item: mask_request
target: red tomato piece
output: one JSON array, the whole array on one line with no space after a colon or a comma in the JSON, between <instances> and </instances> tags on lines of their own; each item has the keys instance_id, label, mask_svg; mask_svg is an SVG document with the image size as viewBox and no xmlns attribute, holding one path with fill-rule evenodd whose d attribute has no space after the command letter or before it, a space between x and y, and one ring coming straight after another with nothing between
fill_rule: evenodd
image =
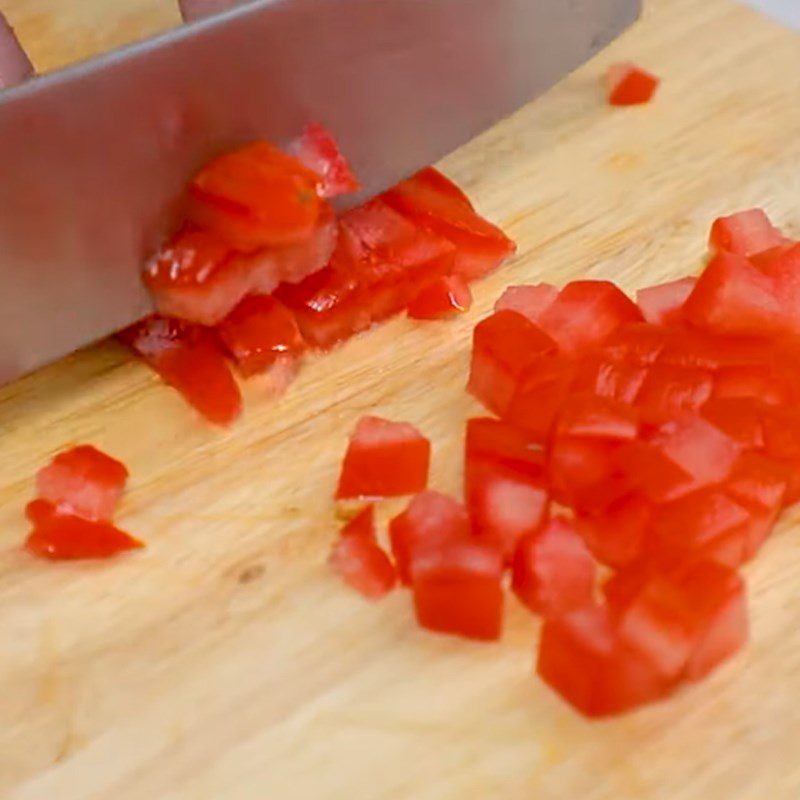
<instances>
[{"instance_id":1,"label":"red tomato piece","mask_svg":"<svg viewBox=\"0 0 800 800\"><path fill-rule=\"evenodd\" d=\"M775 342L760 336L738 336L720 335L701 330L684 328L673 328L658 359L659 364L677 367L699 369L715 372L728 367L760 365L779 356Z\"/></svg>"},{"instance_id":2,"label":"red tomato piece","mask_svg":"<svg viewBox=\"0 0 800 800\"><path fill-rule=\"evenodd\" d=\"M579 359L572 388L576 391L587 391L595 394L600 397L604 397L628 404L632 404L636 398L647 375L647 368L623 363L613 363L595 354Z\"/></svg>"},{"instance_id":3,"label":"red tomato piece","mask_svg":"<svg viewBox=\"0 0 800 800\"><path fill-rule=\"evenodd\" d=\"M702 416L718 429L740 445L744 449L750 450L764 448L765 442L761 411L761 404L753 398L733 397L735 398L713 398L703 405L701 412Z\"/></svg>"},{"instance_id":4,"label":"red tomato piece","mask_svg":"<svg viewBox=\"0 0 800 800\"><path fill-rule=\"evenodd\" d=\"M296 284L327 266L332 259L338 241L339 231L339 224L333 209L325 204L321 209L317 224L309 237L300 242L266 249L251 255L239 255L235 262L242 263L251 275L252 292L258 294L270 294L280 282Z\"/></svg>"},{"instance_id":5,"label":"red tomato piece","mask_svg":"<svg viewBox=\"0 0 800 800\"><path fill-rule=\"evenodd\" d=\"M508 310L515 311L523 315L532 322L537 323L545 311L555 300L558 296L559 292L556 287L546 283L542 283L534 285L509 286L495 304L494 311Z\"/></svg>"},{"instance_id":6,"label":"red tomato piece","mask_svg":"<svg viewBox=\"0 0 800 800\"><path fill-rule=\"evenodd\" d=\"M557 616L592 604L597 570L593 559L571 522L563 518L555 518L539 531L525 536L520 540L514 556L512 585L515 593L524 604L534 612L547 616Z\"/></svg>"},{"instance_id":7,"label":"red tomato piece","mask_svg":"<svg viewBox=\"0 0 800 800\"><path fill-rule=\"evenodd\" d=\"M468 390L487 408L502 417L507 412L526 368L545 357L554 356L558 350L554 341L523 316L514 311L499 311L479 323L474 330L471 369Z\"/></svg>"},{"instance_id":8,"label":"red tomato piece","mask_svg":"<svg viewBox=\"0 0 800 800\"><path fill-rule=\"evenodd\" d=\"M663 424L649 439L650 443L661 450L667 457L693 478L697 486L722 481L727 477L741 454L741 448L735 441L702 417L684 416Z\"/></svg>"},{"instance_id":9,"label":"red tomato piece","mask_svg":"<svg viewBox=\"0 0 800 800\"><path fill-rule=\"evenodd\" d=\"M363 509L341 529L340 534L342 537L355 536L369 539L374 541L376 538L374 516L374 506L370 504Z\"/></svg>"},{"instance_id":10,"label":"red tomato piece","mask_svg":"<svg viewBox=\"0 0 800 800\"><path fill-rule=\"evenodd\" d=\"M748 257L783 245L786 241L780 230L775 227L761 208L754 208L715 220L710 231L709 247L713 253L728 252Z\"/></svg>"},{"instance_id":11,"label":"red tomato piece","mask_svg":"<svg viewBox=\"0 0 800 800\"><path fill-rule=\"evenodd\" d=\"M470 538L470 522L466 511L462 505L452 498L434 491L425 491L415 497L403 513L391 520L389 530L391 546L400 579L406 585L411 583L411 564L416 555L424 550L441 548L445 543L464 540Z\"/></svg>"},{"instance_id":12,"label":"red tomato piece","mask_svg":"<svg viewBox=\"0 0 800 800\"><path fill-rule=\"evenodd\" d=\"M204 417L212 423L225 426L229 425L239 416L242 406L241 394L223 353L207 330L187 323L154 315L130 327L119 334L120 339L152 367L166 383L174 388Z\"/></svg>"},{"instance_id":13,"label":"red tomato piece","mask_svg":"<svg viewBox=\"0 0 800 800\"><path fill-rule=\"evenodd\" d=\"M342 537L333 545L328 562L346 583L365 597L374 600L381 598L393 589L397 581L396 569L387 555L373 539L363 536L348 535Z\"/></svg>"},{"instance_id":14,"label":"red tomato piece","mask_svg":"<svg viewBox=\"0 0 800 800\"><path fill-rule=\"evenodd\" d=\"M415 319L430 320L446 318L455 314L467 312L472 304L472 295L468 284L458 275L438 277L417 294L408 305L408 316Z\"/></svg>"},{"instance_id":15,"label":"red tomato piece","mask_svg":"<svg viewBox=\"0 0 800 800\"><path fill-rule=\"evenodd\" d=\"M427 168L409 179L400 183L381 196L384 201L400 212L415 224L451 242L456 248L454 272L470 282L492 271L515 252L516 246L501 230L477 214L461 192L442 175L432 168Z\"/></svg>"},{"instance_id":16,"label":"red tomato piece","mask_svg":"<svg viewBox=\"0 0 800 800\"><path fill-rule=\"evenodd\" d=\"M436 632L456 635L477 640L496 640L501 636L503 608L503 561L501 553L494 547L479 542L462 540L446 542L439 547L420 550L412 558L412 586L416 616L420 626Z\"/></svg>"},{"instance_id":17,"label":"red tomato piece","mask_svg":"<svg viewBox=\"0 0 800 800\"><path fill-rule=\"evenodd\" d=\"M639 419L636 409L612 398L607 398L584 392L579 392L568 396L557 419L554 431L555 437L568 436L594 438L610 440L629 440L637 437L639 430Z\"/></svg>"},{"instance_id":18,"label":"red tomato piece","mask_svg":"<svg viewBox=\"0 0 800 800\"><path fill-rule=\"evenodd\" d=\"M629 494L615 500L602 512L591 514L577 514L576 519L577 529L594 557L603 564L616 569L627 566L636 560L642 553L643 546L654 512L653 505L637 494Z\"/></svg>"},{"instance_id":19,"label":"red tomato piece","mask_svg":"<svg viewBox=\"0 0 800 800\"><path fill-rule=\"evenodd\" d=\"M588 606L573 611L568 615L546 619L542 631L538 656L537 671L541 678L575 708L588 717L603 717L620 713L664 697L669 692L669 685L650 662L628 646L620 639L608 610L600 606Z\"/></svg>"},{"instance_id":20,"label":"red tomato piece","mask_svg":"<svg viewBox=\"0 0 800 800\"><path fill-rule=\"evenodd\" d=\"M657 424L688 412L696 412L710 399L713 389L713 375L707 371L685 367L672 366L667 364L656 364L648 369L634 403L640 410L644 420Z\"/></svg>"},{"instance_id":21,"label":"red tomato piece","mask_svg":"<svg viewBox=\"0 0 800 800\"><path fill-rule=\"evenodd\" d=\"M64 514L70 514L96 521L110 521L121 497L129 473L122 463L91 446L84 445L75 447L56 455L49 465L40 470L35 478L38 497L51 504Z\"/></svg>"},{"instance_id":22,"label":"red tomato piece","mask_svg":"<svg viewBox=\"0 0 800 800\"><path fill-rule=\"evenodd\" d=\"M684 314L690 323L702 329L721 334L744 335L766 335L797 332L800 328L800 321L794 319L781 300L774 280L760 271L743 256L721 251L708 265L699 278L694 290L684 305Z\"/></svg>"},{"instance_id":23,"label":"red tomato piece","mask_svg":"<svg viewBox=\"0 0 800 800\"><path fill-rule=\"evenodd\" d=\"M626 479L632 490L639 492L649 501L655 503L663 503L687 493L694 488L695 482L692 476L666 455L662 449L644 441L623 442L613 453L613 465Z\"/></svg>"},{"instance_id":24,"label":"red tomato piece","mask_svg":"<svg viewBox=\"0 0 800 800\"><path fill-rule=\"evenodd\" d=\"M541 480L504 466L496 461L485 459L475 459L467 463L466 478L466 494L468 510L474 533L479 540L486 541L499 549L509 564L522 537L539 529L548 517L550 497Z\"/></svg>"},{"instance_id":25,"label":"red tomato piece","mask_svg":"<svg viewBox=\"0 0 800 800\"><path fill-rule=\"evenodd\" d=\"M87 519L60 511L46 501L40 500L29 505L27 512L29 517L34 523L34 530L27 536L25 548L35 555L52 560L70 560L108 558L123 552L144 547L143 543L105 521Z\"/></svg>"},{"instance_id":26,"label":"red tomato piece","mask_svg":"<svg viewBox=\"0 0 800 800\"><path fill-rule=\"evenodd\" d=\"M306 346L294 316L289 310L273 297L263 295L246 297L216 328L223 343L235 359L241 373L247 377L264 371L282 356L297 358L302 354Z\"/></svg>"},{"instance_id":27,"label":"red tomato piece","mask_svg":"<svg viewBox=\"0 0 800 800\"><path fill-rule=\"evenodd\" d=\"M791 378L770 365L754 365L732 366L720 369L715 373L712 398L746 398L757 399L764 403L772 405L793 405L797 399L796 388Z\"/></svg>"},{"instance_id":28,"label":"red tomato piece","mask_svg":"<svg viewBox=\"0 0 800 800\"><path fill-rule=\"evenodd\" d=\"M658 325L680 325L683 319L682 310L684 303L694 289L697 281L696 277L688 277L641 289L637 293L637 304L647 322Z\"/></svg>"},{"instance_id":29,"label":"red tomato piece","mask_svg":"<svg viewBox=\"0 0 800 800\"><path fill-rule=\"evenodd\" d=\"M609 335L599 351L601 357L605 360L620 364L626 364L643 367L650 366L658 361L669 342L671 337L671 331L664 327L647 323L633 323L622 326Z\"/></svg>"},{"instance_id":30,"label":"red tomato piece","mask_svg":"<svg viewBox=\"0 0 800 800\"><path fill-rule=\"evenodd\" d=\"M490 418L472 418L467 421L465 443L465 451L467 471L471 462L478 460L489 460L514 469L544 482L545 478L545 459L543 450L535 438L518 428L508 423Z\"/></svg>"},{"instance_id":31,"label":"red tomato piece","mask_svg":"<svg viewBox=\"0 0 800 800\"><path fill-rule=\"evenodd\" d=\"M322 178L306 168L296 159L283 153L268 142L256 142L212 160L195 177L190 185L186 213L189 221L216 234L237 250L246 253L265 247L293 244L309 239L316 225L322 205L316 193Z\"/></svg>"},{"instance_id":32,"label":"red tomato piece","mask_svg":"<svg viewBox=\"0 0 800 800\"><path fill-rule=\"evenodd\" d=\"M631 62L613 63L609 68L606 75L606 80L608 92L608 103L614 106L627 106L644 104L650 101L658 88L660 81L657 77Z\"/></svg>"},{"instance_id":33,"label":"red tomato piece","mask_svg":"<svg viewBox=\"0 0 800 800\"><path fill-rule=\"evenodd\" d=\"M413 425L395 422L371 416L364 416L358 423L351 437L343 462L336 495L337 499L364 497L379 498L412 494L422 491L427 485L430 457L430 443Z\"/></svg>"},{"instance_id":34,"label":"red tomato piece","mask_svg":"<svg viewBox=\"0 0 800 800\"><path fill-rule=\"evenodd\" d=\"M542 314L540 324L543 330L555 340L564 352L573 354L592 346L601 344L611 333L624 324L644 321L641 313L636 305L615 285L607 281L582 280L569 283L560 292L557 298Z\"/></svg>"},{"instance_id":35,"label":"red tomato piece","mask_svg":"<svg viewBox=\"0 0 800 800\"><path fill-rule=\"evenodd\" d=\"M331 133L319 123L310 123L305 126L300 136L289 147L289 153L294 156L306 167L322 179L316 190L322 197L329 198L357 191L360 187L347 161L340 151Z\"/></svg>"}]
</instances>

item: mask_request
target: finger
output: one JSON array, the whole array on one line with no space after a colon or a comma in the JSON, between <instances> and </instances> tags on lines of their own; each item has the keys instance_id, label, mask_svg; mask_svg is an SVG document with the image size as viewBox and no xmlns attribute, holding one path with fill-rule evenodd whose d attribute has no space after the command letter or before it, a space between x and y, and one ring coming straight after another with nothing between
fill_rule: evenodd
<instances>
[{"instance_id":1,"label":"finger","mask_svg":"<svg viewBox=\"0 0 800 800\"><path fill-rule=\"evenodd\" d=\"M197 20L234 7L238 5L242 4L243 0L179 0L180 9L184 20L188 22Z\"/></svg>"},{"instance_id":2,"label":"finger","mask_svg":"<svg viewBox=\"0 0 800 800\"><path fill-rule=\"evenodd\" d=\"M13 30L0 11L0 89L9 87L20 82L33 75L34 71L31 63L16 37Z\"/></svg>"}]
</instances>

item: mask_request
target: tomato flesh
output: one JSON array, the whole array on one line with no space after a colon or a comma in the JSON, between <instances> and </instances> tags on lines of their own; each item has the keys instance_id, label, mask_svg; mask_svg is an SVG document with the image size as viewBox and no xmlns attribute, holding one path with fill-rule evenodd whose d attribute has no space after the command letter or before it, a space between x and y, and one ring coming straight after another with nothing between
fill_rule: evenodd
<instances>
[{"instance_id":1,"label":"tomato flesh","mask_svg":"<svg viewBox=\"0 0 800 800\"><path fill-rule=\"evenodd\" d=\"M495 304L495 311L510 310L521 314L532 322L537 323L546 310L555 300L559 293L556 287L546 283L542 283L534 285L509 286Z\"/></svg>"},{"instance_id":2,"label":"tomato flesh","mask_svg":"<svg viewBox=\"0 0 800 800\"><path fill-rule=\"evenodd\" d=\"M320 196L328 198L350 193L357 191L360 187L346 159L340 151L333 136L320 123L310 123L305 126L301 134L289 147L289 153L293 155L306 167L321 178L317 190Z\"/></svg>"},{"instance_id":3,"label":"tomato flesh","mask_svg":"<svg viewBox=\"0 0 800 800\"><path fill-rule=\"evenodd\" d=\"M710 234L709 245L712 252L729 252L748 257L782 246L786 241L781 232L773 225L764 211L758 207L714 220Z\"/></svg>"},{"instance_id":4,"label":"tomato flesh","mask_svg":"<svg viewBox=\"0 0 800 800\"><path fill-rule=\"evenodd\" d=\"M475 461L492 461L538 479L544 484L545 478L545 453L536 439L521 429L503 421L490 418L472 418L467 421L465 440L465 456L467 473L471 463Z\"/></svg>"},{"instance_id":5,"label":"tomato flesh","mask_svg":"<svg viewBox=\"0 0 800 800\"><path fill-rule=\"evenodd\" d=\"M658 325L673 325L680 324L683 319L682 310L685 302L694 289L697 281L696 277L688 277L641 289L637 293L637 304L647 322Z\"/></svg>"},{"instance_id":6,"label":"tomato flesh","mask_svg":"<svg viewBox=\"0 0 800 800\"><path fill-rule=\"evenodd\" d=\"M359 535L344 535L334 544L329 559L330 565L346 583L365 597L372 600L380 599L393 589L397 581L396 570L388 556L371 537Z\"/></svg>"},{"instance_id":7,"label":"tomato flesh","mask_svg":"<svg viewBox=\"0 0 800 800\"><path fill-rule=\"evenodd\" d=\"M408 316L415 319L430 320L445 318L468 311L472 303L472 295L468 285L462 278L457 275L439 277L420 291L408 304Z\"/></svg>"},{"instance_id":8,"label":"tomato flesh","mask_svg":"<svg viewBox=\"0 0 800 800\"><path fill-rule=\"evenodd\" d=\"M660 80L652 74L630 62L615 63L609 67L606 78L608 91L608 102L615 106L627 106L643 104L650 101L658 88Z\"/></svg>"},{"instance_id":9,"label":"tomato flesh","mask_svg":"<svg viewBox=\"0 0 800 800\"><path fill-rule=\"evenodd\" d=\"M618 497L601 510L590 513L579 513L576 518L576 527L591 552L598 561L610 567L617 569L627 566L638 559L642 554L644 543L649 532L654 512L654 505L634 492Z\"/></svg>"},{"instance_id":10,"label":"tomato flesh","mask_svg":"<svg viewBox=\"0 0 800 800\"><path fill-rule=\"evenodd\" d=\"M370 504L364 508L340 530L341 537L354 536L362 537L368 539L375 540L376 536L375 532L374 509L374 505Z\"/></svg>"}]
</instances>

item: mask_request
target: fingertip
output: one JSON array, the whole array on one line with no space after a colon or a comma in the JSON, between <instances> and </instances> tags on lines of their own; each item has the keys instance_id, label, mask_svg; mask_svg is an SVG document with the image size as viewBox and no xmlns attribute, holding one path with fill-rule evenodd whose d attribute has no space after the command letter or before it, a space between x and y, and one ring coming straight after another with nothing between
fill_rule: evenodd
<instances>
[{"instance_id":1,"label":"fingertip","mask_svg":"<svg viewBox=\"0 0 800 800\"><path fill-rule=\"evenodd\" d=\"M33 66L18 40L12 28L0 11L0 89L7 88L23 81L34 74Z\"/></svg>"}]
</instances>

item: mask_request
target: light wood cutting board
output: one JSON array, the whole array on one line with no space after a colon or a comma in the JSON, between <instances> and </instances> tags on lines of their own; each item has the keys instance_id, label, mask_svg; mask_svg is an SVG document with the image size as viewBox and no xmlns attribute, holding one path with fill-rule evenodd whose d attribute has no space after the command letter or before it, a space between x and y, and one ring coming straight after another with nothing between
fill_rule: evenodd
<instances>
[{"instance_id":1,"label":"light wood cutting board","mask_svg":"<svg viewBox=\"0 0 800 800\"><path fill-rule=\"evenodd\" d=\"M752 603L752 645L710 680L662 704L610 722L590 724L572 712L531 674L537 624L511 601L503 643L491 647L434 637L416 629L405 592L372 606L339 585L323 564L338 524L330 499L347 432L365 411L414 422L435 442L433 486L457 491L463 419L479 410L464 392L471 329L507 283L591 276L615 279L628 289L697 269L711 218L744 207L763 204L794 236L800 235L800 39L727 0L649 0L643 23L545 97L448 159L443 166L520 244L519 256L500 273L476 286L476 306L463 321L422 326L396 320L309 364L287 396L272 402L256 381L246 386L247 414L229 433L203 426L176 396L113 342L96 347L0 390L0 796L12 800L538 800L797 800L800 787L800 534L788 519L748 573ZM72 442L92 442L126 461L133 476L119 522L149 543L145 552L110 563L57 566L36 561L18 549L26 530L21 514L36 470L58 449ZM39 67L49 68L178 22L167 0L3 0ZM597 82L608 62L632 57L664 77L663 88L653 106L626 111L607 108Z\"/></svg>"}]
</instances>

